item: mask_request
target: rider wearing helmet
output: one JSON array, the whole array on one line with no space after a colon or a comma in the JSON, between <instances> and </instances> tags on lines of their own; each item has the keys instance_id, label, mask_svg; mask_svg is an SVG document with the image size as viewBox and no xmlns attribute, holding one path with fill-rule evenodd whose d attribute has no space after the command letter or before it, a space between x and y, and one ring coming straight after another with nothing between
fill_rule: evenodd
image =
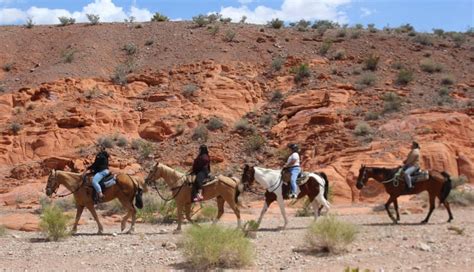
<instances>
[{"instance_id":1,"label":"rider wearing helmet","mask_svg":"<svg viewBox=\"0 0 474 272\"><path fill-rule=\"evenodd\" d=\"M291 191L290 198L296 198L297 185L296 181L298 176L301 171L300 162L299 149L298 145L294 143L290 143L287 147L290 149L291 153L287 160L286 164L282 167L286 170L287 168L291 175L290 186L291 184Z\"/></svg>"},{"instance_id":2,"label":"rider wearing helmet","mask_svg":"<svg viewBox=\"0 0 474 272\"><path fill-rule=\"evenodd\" d=\"M200 201L204 199L202 195L202 186L204 181L208 176L210 172L210 159L207 146L202 144L199 149L199 154L195 159L192 167L191 174L195 174L195 181L193 185L192 192L192 198L193 202Z\"/></svg>"},{"instance_id":3,"label":"rider wearing helmet","mask_svg":"<svg viewBox=\"0 0 474 272\"><path fill-rule=\"evenodd\" d=\"M413 188L411 176L413 173L419 169L420 151L420 147L418 143L414 141L413 142L411 148L411 150L407 157L407 159L403 161L404 166L403 166L405 178L408 190L410 190Z\"/></svg>"}]
</instances>

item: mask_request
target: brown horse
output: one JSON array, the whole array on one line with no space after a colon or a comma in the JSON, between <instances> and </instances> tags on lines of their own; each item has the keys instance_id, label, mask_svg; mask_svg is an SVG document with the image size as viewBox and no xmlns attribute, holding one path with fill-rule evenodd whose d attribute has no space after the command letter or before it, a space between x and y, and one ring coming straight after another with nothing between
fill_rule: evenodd
<instances>
[{"instance_id":1,"label":"brown horse","mask_svg":"<svg viewBox=\"0 0 474 272\"><path fill-rule=\"evenodd\" d=\"M179 172L163 164L157 163L156 164L144 181L147 186L153 186L158 179L162 178L171 190L173 195L172 198L176 201L178 225L176 231L178 233L181 229L183 208L187 220L192 223L191 214L191 208L192 204L191 197L191 176ZM227 202L234 212L237 218L238 226L241 227L240 212L237 204L238 202L238 197L241 191L238 180L220 175L203 187L203 193L204 200L207 200L217 198L218 212L217 216L214 221L215 224L224 213L224 203Z\"/></svg>"},{"instance_id":2,"label":"brown horse","mask_svg":"<svg viewBox=\"0 0 474 272\"><path fill-rule=\"evenodd\" d=\"M93 194L93 189L90 183L85 181L83 174L56 170L52 170L48 178L46 189L46 195L50 197L57 191L60 185L65 186L69 191L73 193L77 210L74 224L71 232L74 233L77 231L77 226L83 211L85 207L89 210L97 223L99 235L103 232L103 227L99 220L98 216L94 207ZM124 209L128 211L121 221L121 231L124 231L128 218L132 217L131 227L127 233L133 233L136 219L136 210L133 204L133 200L135 196L137 207L141 208L142 203L140 190L146 191L146 187L143 185L143 181L139 181L126 174L118 174L116 177L116 184L108 188L104 193L104 197L103 201L107 202L112 200L118 198Z\"/></svg>"},{"instance_id":3,"label":"brown horse","mask_svg":"<svg viewBox=\"0 0 474 272\"><path fill-rule=\"evenodd\" d=\"M242 182L246 190L251 187L255 180L266 189L265 196L265 203L257 223L260 224L264 215L271 203L278 201L281 213L285 222L282 228L285 229L288 222L286 215L284 204L284 199L288 199L289 185L285 186L282 178L281 170L275 170L262 168L260 167L245 165L242 177ZM300 191L297 197L299 199L308 196L309 200L313 207L315 220L318 217L323 206L329 211L330 206L327 200L329 188L329 182L325 173L322 172L317 174L313 173L309 173L309 178L307 182L299 186ZM318 210L318 202L321 206Z\"/></svg>"},{"instance_id":4,"label":"brown horse","mask_svg":"<svg viewBox=\"0 0 474 272\"><path fill-rule=\"evenodd\" d=\"M408 191L402 175L398 179L397 174L401 168L399 167L390 169L390 168L367 167L363 165L360 168L356 186L359 190L363 188L369 178L372 178L384 185L386 191L390 196L385 205L385 208L389 216L396 225L400 219L397 199L400 195L417 194L423 191L428 191L429 195L429 211L425 219L421 222L422 224L427 223L435 207L435 198L437 197L446 208L450 217L447 222L451 222L453 218L449 203L446 200L451 190L451 180L449 174L445 172L441 172L434 170L428 170L429 178L422 181L415 182L412 190ZM393 201L396 213L396 217L395 219L389 210L389 206Z\"/></svg>"}]
</instances>

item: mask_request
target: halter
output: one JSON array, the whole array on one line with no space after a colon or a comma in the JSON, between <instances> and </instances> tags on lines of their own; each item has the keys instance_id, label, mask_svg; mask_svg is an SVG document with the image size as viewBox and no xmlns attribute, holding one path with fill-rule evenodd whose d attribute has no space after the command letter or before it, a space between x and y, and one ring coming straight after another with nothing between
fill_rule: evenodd
<instances>
[{"instance_id":1,"label":"halter","mask_svg":"<svg viewBox=\"0 0 474 272\"><path fill-rule=\"evenodd\" d=\"M51 197L52 198L54 194L55 195L60 198L65 197L71 195L75 193L80 189L81 189L84 184L85 184L86 179L85 175L82 180L83 180L81 184L74 190L66 194L61 195L57 195L57 192L59 188L59 184L58 187L52 192ZM54 178L55 182L57 178L57 172L58 171L54 170ZM48 184L46 189L50 188L49 184Z\"/></svg>"},{"instance_id":2,"label":"halter","mask_svg":"<svg viewBox=\"0 0 474 272\"><path fill-rule=\"evenodd\" d=\"M171 198L166 198L162 195L157 187L156 183L156 179L153 174L154 181L152 185L152 186L158 194L161 199L166 202L170 201L176 198L176 197L180 192L186 183L185 179L190 175L185 174L176 181L184 180L182 184L179 186L171 188L170 190L173 191L177 189L179 190L174 194L173 194ZM173 171L175 171L174 168Z\"/></svg>"}]
</instances>

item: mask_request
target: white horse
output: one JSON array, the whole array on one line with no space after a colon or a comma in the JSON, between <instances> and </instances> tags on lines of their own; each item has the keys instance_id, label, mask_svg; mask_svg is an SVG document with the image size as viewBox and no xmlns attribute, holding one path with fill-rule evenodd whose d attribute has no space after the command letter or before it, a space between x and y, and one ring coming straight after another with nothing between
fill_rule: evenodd
<instances>
[{"instance_id":1,"label":"white horse","mask_svg":"<svg viewBox=\"0 0 474 272\"><path fill-rule=\"evenodd\" d=\"M258 167L251 167L245 164L242 180L242 182L246 188L250 187L255 180L266 189L265 196L265 202L258 220L259 226L263 217L271 203L277 200L280 210L285 222L282 229L286 228L288 221L285 210L284 199L288 199L288 192L290 186L283 186L282 174L282 170L275 170ZM317 219L323 207L324 207L327 213L331 207L327 200L327 196L329 188L329 183L326 175L322 172L317 174L313 173L308 173L309 177L306 183L298 186L299 192L297 198L299 199L305 196L308 196L314 212L314 218ZM318 202L321 206L318 210Z\"/></svg>"}]
</instances>

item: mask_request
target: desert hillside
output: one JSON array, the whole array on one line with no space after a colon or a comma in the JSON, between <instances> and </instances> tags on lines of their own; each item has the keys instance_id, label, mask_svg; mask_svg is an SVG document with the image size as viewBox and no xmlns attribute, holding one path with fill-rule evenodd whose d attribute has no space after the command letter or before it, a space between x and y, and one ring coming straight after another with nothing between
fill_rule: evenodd
<instances>
[{"instance_id":1,"label":"desert hillside","mask_svg":"<svg viewBox=\"0 0 474 272\"><path fill-rule=\"evenodd\" d=\"M80 171L93 159L96 142L109 146L114 169L144 176L153 162L158 161L180 169L188 169L200 143L205 142L209 145L215 172L238 175L245 163L274 168L280 167L286 143L295 142L301 145L304 170L325 171L333 185L336 202L375 201L382 189L374 183L361 193L354 186L360 164L390 166L400 165L413 139L419 141L422 148L424 167L447 171L454 176L463 175L474 182L474 38L466 34L449 33L441 35L416 33L403 28L382 30L347 28L327 29L294 27L279 29L257 25L215 23L200 28L191 22L134 23L120 23L95 25L77 24L69 26L36 26L30 29L18 26L0 26L0 132L0 193L5 204L15 204L16 198L6 197L18 187L33 183L44 183L49 170L53 168Z\"/></svg>"}]
</instances>

